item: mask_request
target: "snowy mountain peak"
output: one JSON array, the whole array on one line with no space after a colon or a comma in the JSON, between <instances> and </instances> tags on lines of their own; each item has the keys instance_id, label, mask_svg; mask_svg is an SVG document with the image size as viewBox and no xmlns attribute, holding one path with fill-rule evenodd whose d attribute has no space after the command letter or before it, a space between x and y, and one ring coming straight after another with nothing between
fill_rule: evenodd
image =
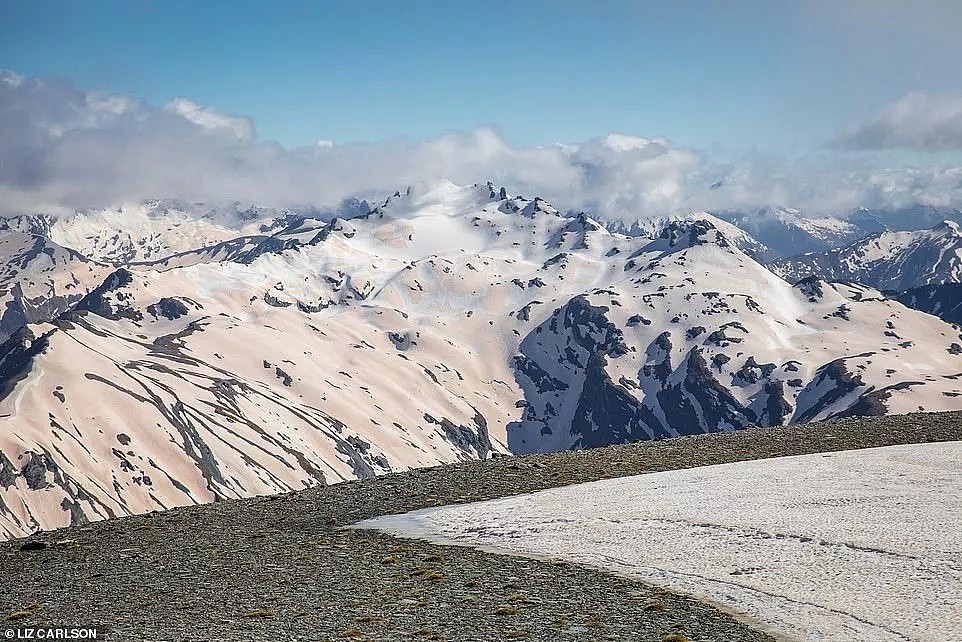
<instances>
[{"instance_id":1,"label":"snowy mountain peak","mask_svg":"<svg viewBox=\"0 0 962 642\"><path fill-rule=\"evenodd\" d=\"M774 271L792 282L809 275L815 275L833 281L855 281L883 290L902 290L943 283L957 283L962 281L962 234L957 223L947 220L930 229L907 232L883 232L865 238L840 248L820 253L812 253L776 260L771 266Z\"/></svg>"},{"instance_id":2,"label":"snowy mountain peak","mask_svg":"<svg viewBox=\"0 0 962 642\"><path fill-rule=\"evenodd\" d=\"M107 265L87 258L74 250L57 244L46 237L8 229L0 233L0 329L0 342L26 324L47 321L66 311L79 300L110 271Z\"/></svg>"},{"instance_id":3,"label":"snowy mountain peak","mask_svg":"<svg viewBox=\"0 0 962 642\"><path fill-rule=\"evenodd\" d=\"M734 246L730 241L711 221L704 218L697 218L693 219L670 221L662 230L659 237L668 240L670 247L675 248L679 246L686 248L702 245L713 244L728 250Z\"/></svg>"},{"instance_id":4,"label":"snowy mountain peak","mask_svg":"<svg viewBox=\"0 0 962 642\"><path fill-rule=\"evenodd\" d=\"M935 229L941 230L945 230L948 235L958 238L962 238L962 231L960 231L960 227L959 223L951 220L945 220Z\"/></svg>"},{"instance_id":5,"label":"snowy mountain peak","mask_svg":"<svg viewBox=\"0 0 962 642\"><path fill-rule=\"evenodd\" d=\"M369 216L378 216L382 218L405 219L414 216L435 216L458 217L482 208L492 201L504 200L491 184L464 186L457 185L449 181L445 180L408 186L405 190L399 190L370 212Z\"/></svg>"},{"instance_id":6,"label":"snowy mountain peak","mask_svg":"<svg viewBox=\"0 0 962 642\"><path fill-rule=\"evenodd\" d=\"M629 224L622 221L608 221L603 225L613 232L635 237L659 238L665 229L673 223L700 220L705 221L721 232L728 242L734 245L757 261L764 263L769 261L775 257L772 250L743 230L731 223L707 212L693 212L662 217L652 217L633 221Z\"/></svg>"},{"instance_id":7,"label":"snowy mountain peak","mask_svg":"<svg viewBox=\"0 0 962 642\"><path fill-rule=\"evenodd\" d=\"M748 212L716 212L717 216L746 232L763 244L778 256L791 256L805 252L826 250L854 240L864 235L856 225L841 219L828 217L818 218L805 217L799 210L788 208L761 208Z\"/></svg>"}]
</instances>

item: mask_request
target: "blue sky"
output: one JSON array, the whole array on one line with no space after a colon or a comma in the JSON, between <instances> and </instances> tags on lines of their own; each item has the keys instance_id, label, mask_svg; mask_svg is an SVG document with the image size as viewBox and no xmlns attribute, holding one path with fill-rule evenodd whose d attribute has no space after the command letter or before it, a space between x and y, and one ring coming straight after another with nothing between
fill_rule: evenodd
<instances>
[{"instance_id":1,"label":"blue sky","mask_svg":"<svg viewBox=\"0 0 962 642\"><path fill-rule=\"evenodd\" d=\"M957 42L962 29L960 0L862 0L484 1L433 0L328 2L184 0L0 0L0 213L100 207L143 198L234 199L276 206L333 206L346 197L379 198L409 184L447 179L462 183L492 180L520 193L541 195L561 206L627 219L679 211L786 206L817 214L843 214L855 207L962 206L962 75Z\"/></svg>"},{"instance_id":2,"label":"blue sky","mask_svg":"<svg viewBox=\"0 0 962 642\"><path fill-rule=\"evenodd\" d=\"M870 2L855 2L843 10L821 2L736 1L620 2L477 2L441 1L380 2L116 1L0 2L0 66L28 76L67 76L81 87L133 95L159 105L179 96L232 113L252 116L260 138L276 140L289 147L329 138L340 143L397 137L426 138L448 131L494 125L510 141L522 145L580 141L611 132L668 137L678 144L727 151L753 148L788 153L818 146L840 129L910 91L942 91L962 88L962 67L941 33L918 34L941 24L948 7L890 21Z\"/></svg>"}]
</instances>

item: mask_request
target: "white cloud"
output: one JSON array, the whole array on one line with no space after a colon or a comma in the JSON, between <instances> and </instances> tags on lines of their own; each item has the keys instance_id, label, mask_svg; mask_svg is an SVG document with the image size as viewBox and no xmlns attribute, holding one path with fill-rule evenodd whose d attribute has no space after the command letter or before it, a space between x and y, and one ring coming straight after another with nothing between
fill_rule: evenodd
<instances>
[{"instance_id":1,"label":"white cloud","mask_svg":"<svg viewBox=\"0 0 962 642\"><path fill-rule=\"evenodd\" d=\"M164 108L168 112L179 116L209 132L226 132L235 136L239 142L249 143L254 140L254 126L252 120L248 118L229 115L208 107L204 107L184 98L176 98L167 104Z\"/></svg>"},{"instance_id":2,"label":"white cloud","mask_svg":"<svg viewBox=\"0 0 962 642\"><path fill-rule=\"evenodd\" d=\"M680 147L664 139L613 134L578 143L531 147L513 146L493 128L446 134L427 141L393 140L364 144L331 145L328 141L290 150L272 142L257 140L254 122L179 98L161 109L128 97L80 91L67 81L23 77L0 71L0 214L35 212L63 213L79 208L108 206L146 198L175 198L194 201L237 200L264 205L333 207L347 197L378 199L408 185L446 179L462 184L489 181L506 186L511 193L544 197L563 209L583 210L612 218L631 219L677 211L787 205L819 212L842 211L857 206L882 207L920 202L962 206L962 169L939 168L875 170L828 153L792 162L759 155L722 165L696 150Z\"/></svg>"},{"instance_id":3,"label":"white cloud","mask_svg":"<svg viewBox=\"0 0 962 642\"><path fill-rule=\"evenodd\" d=\"M0 70L0 82L13 87L19 86L25 78L10 70Z\"/></svg>"},{"instance_id":4,"label":"white cloud","mask_svg":"<svg viewBox=\"0 0 962 642\"><path fill-rule=\"evenodd\" d=\"M874 119L854 125L841 133L828 145L833 148L857 150L906 149L933 151L962 149L962 93L931 94L919 93L910 93L896 101L886 105Z\"/></svg>"},{"instance_id":5,"label":"white cloud","mask_svg":"<svg viewBox=\"0 0 962 642\"><path fill-rule=\"evenodd\" d=\"M920 204L962 208L962 167L908 167L876 168L853 159L818 156L789 162L763 156L745 160L736 167L723 168L722 185L711 194L699 193L690 199L704 209L750 209L759 205L775 205L801 208L804 213L842 215L858 207L874 209L896 209Z\"/></svg>"},{"instance_id":6,"label":"white cloud","mask_svg":"<svg viewBox=\"0 0 962 642\"><path fill-rule=\"evenodd\" d=\"M124 96L108 95L92 92L87 94L86 99L86 103L92 112L105 112L114 115L120 115L137 112L141 109L139 102L128 97Z\"/></svg>"}]
</instances>

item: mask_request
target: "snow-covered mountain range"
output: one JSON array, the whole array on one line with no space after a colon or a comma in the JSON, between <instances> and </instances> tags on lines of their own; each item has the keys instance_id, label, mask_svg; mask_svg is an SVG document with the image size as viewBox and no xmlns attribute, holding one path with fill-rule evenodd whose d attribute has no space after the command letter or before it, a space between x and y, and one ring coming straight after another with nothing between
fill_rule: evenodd
<instances>
[{"instance_id":1,"label":"snow-covered mountain range","mask_svg":"<svg viewBox=\"0 0 962 642\"><path fill-rule=\"evenodd\" d=\"M0 232L0 323L0 342L27 324L49 320L64 312L85 296L91 287L99 283L109 272L109 266L87 258L73 250L59 245L44 236L10 230Z\"/></svg>"},{"instance_id":2,"label":"snow-covered mountain range","mask_svg":"<svg viewBox=\"0 0 962 642\"><path fill-rule=\"evenodd\" d=\"M218 499L283 491L413 467L488 456L493 452L534 452L861 414L962 408L962 340L959 329L864 286L808 278L792 286L756 260L766 248L745 231L706 213L615 232L586 214L566 214L541 199L515 197L489 184L465 187L442 183L399 192L358 217L259 211L249 217L197 217L174 207L145 204L139 210L80 214L64 220L13 219L0 234L8 314L0 354L0 534L11 536L70 523Z\"/></svg>"},{"instance_id":3,"label":"snow-covered mountain range","mask_svg":"<svg viewBox=\"0 0 962 642\"><path fill-rule=\"evenodd\" d=\"M918 287L946 283L959 283L962 279L962 232L958 223L947 220L930 229L898 232L884 232L867 237L840 248L820 253L810 253L774 261L771 268L790 282L813 275L830 280L860 282L880 289L900 291Z\"/></svg>"},{"instance_id":4,"label":"snow-covered mountain range","mask_svg":"<svg viewBox=\"0 0 962 642\"><path fill-rule=\"evenodd\" d=\"M763 260L770 260L810 253L826 252L884 232L911 232L933 228L946 221L962 224L962 212L952 208L918 205L917 206L886 210L859 208L839 216L810 216L794 208L776 207L766 207L745 211L722 211L713 213L716 217L732 224L770 250Z\"/></svg>"},{"instance_id":5,"label":"snow-covered mountain range","mask_svg":"<svg viewBox=\"0 0 962 642\"><path fill-rule=\"evenodd\" d=\"M859 208L847 214L846 220L857 227L861 232L861 237L886 231L912 231L931 228L945 221L951 221L962 225L962 211L955 208L921 204L894 209L881 209Z\"/></svg>"},{"instance_id":6,"label":"snow-covered mountain range","mask_svg":"<svg viewBox=\"0 0 962 642\"><path fill-rule=\"evenodd\" d=\"M805 217L798 209L769 207L760 208L746 212L717 212L716 216L736 226L770 249L772 254L765 258L785 257L803 253L827 250L847 243L879 230L874 227L866 229L861 225L850 220L833 217Z\"/></svg>"}]
</instances>

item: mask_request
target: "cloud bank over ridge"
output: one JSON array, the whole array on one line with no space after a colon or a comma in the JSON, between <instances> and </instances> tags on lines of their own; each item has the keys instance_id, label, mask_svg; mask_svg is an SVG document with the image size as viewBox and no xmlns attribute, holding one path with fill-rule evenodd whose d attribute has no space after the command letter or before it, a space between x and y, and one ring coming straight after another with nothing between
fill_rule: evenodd
<instances>
[{"instance_id":1,"label":"cloud bank over ridge","mask_svg":"<svg viewBox=\"0 0 962 642\"><path fill-rule=\"evenodd\" d=\"M913 92L885 106L875 118L867 122L854 125L830 142L830 147L841 149L866 150L891 149L909 149L931 151L962 150L962 93L929 94Z\"/></svg>"},{"instance_id":2,"label":"cloud bank over ridge","mask_svg":"<svg viewBox=\"0 0 962 642\"><path fill-rule=\"evenodd\" d=\"M562 208L581 209L612 218L629 219L681 211L744 208L771 205L800 207L814 213L841 212L856 207L898 207L919 203L948 206L962 206L962 168L940 167L878 169L843 154L825 152L791 161L759 155L721 163L701 151L678 146L665 139L612 134L580 143L527 147L514 146L492 128L446 134L427 141L396 140L339 146L328 141L292 150L258 138L253 120L179 98L160 108L130 97L81 90L65 79L26 78L9 71L0 71L0 214L43 212L63 214L81 208L103 207L149 198L175 198L193 201L240 201L279 207L313 206L332 207L346 197L379 198L406 185L445 179L464 184L490 180L521 194L543 196ZM895 146L892 141L917 141L924 148L962 147L962 117L938 118L955 103L910 94L907 106L886 108L879 120L841 134L832 144L839 149ZM938 125L933 136L926 133L924 122L898 118L906 110L929 114Z\"/></svg>"}]
</instances>

